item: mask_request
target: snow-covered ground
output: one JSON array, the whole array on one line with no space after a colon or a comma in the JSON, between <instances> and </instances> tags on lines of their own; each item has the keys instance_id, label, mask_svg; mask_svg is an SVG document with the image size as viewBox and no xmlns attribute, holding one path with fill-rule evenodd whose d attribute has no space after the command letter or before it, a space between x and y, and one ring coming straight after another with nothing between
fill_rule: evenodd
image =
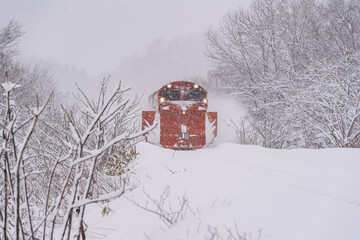
<instances>
[{"instance_id":1,"label":"snow-covered ground","mask_svg":"<svg viewBox=\"0 0 360 240\"><path fill-rule=\"evenodd\" d=\"M211 233L217 231L224 239L228 239L228 230L246 233L248 239L257 240L261 231L260 240L360 240L360 149L292 150L278 150L232 144L221 144L204 149L192 151L176 151L162 148L146 143L139 143L137 149L140 154L137 159L132 182L139 186L122 198L109 202L110 212L107 216L101 217L102 206L96 204L89 207L85 220L88 226L87 235L88 239L145 239L160 240L183 239L211 239ZM164 210L170 210L169 201L173 210L178 208L179 199L187 198L189 208L185 216L169 227L155 214L137 207L132 201L144 206L148 203L146 208L156 211L156 207L149 199L159 200L167 186L170 193L164 204Z\"/></svg>"}]
</instances>

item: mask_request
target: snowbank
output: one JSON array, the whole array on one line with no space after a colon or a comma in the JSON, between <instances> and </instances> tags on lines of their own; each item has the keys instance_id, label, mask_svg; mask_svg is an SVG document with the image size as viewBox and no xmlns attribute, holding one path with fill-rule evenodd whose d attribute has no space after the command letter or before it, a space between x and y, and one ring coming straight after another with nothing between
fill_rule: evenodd
<instances>
[{"instance_id":1,"label":"snowbank","mask_svg":"<svg viewBox=\"0 0 360 240\"><path fill-rule=\"evenodd\" d=\"M89 206L85 221L88 226L87 235L89 239L145 239L160 240L183 239L210 239L211 232L218 231L226 240L227 234L226 229L237 230L256 239L261 229L261 240L319 240L360 239L360 158L360 149L292 150L277 150L233 144L221 144L210 148L193 151L176 151L162 148L146 143L139 143L137 147L140 154L137 161L133 182L137 183L138 187L123 198L112 201L109 206L112 211L107 216L101 217L102 205ZM144 207L148 201L147 209L156 210L156 206L152 204L146 194L157 201L168 186L170 193L168 199L173 210L177 209L179 200L185 197L188 201L189 208L184 218L169 227L156 215L138 207L128 199L131 199ZM165 200L164 208L170 208Z\"/></svg>"}]
</instances>

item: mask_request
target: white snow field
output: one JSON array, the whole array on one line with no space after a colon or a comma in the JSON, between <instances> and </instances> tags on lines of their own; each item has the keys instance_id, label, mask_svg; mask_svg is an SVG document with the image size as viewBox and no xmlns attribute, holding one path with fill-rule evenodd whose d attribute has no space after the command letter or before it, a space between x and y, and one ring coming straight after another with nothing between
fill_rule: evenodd
<instances>
[{"instance_id":1,"label":"white snow field","mask_svg":"<svg viewBox=\"0 0 360 240\"><path fill-rule=\"evenodd\" d=\"M290 150L277 150L229 143L216 145L205 149L190 151L176 151L162 148L146 143L139 143L136 148L139 152L132 181L137 187L122 197L104 205L96 204L89 207L85 220L88 227L87 232L88 239L119 239L123 240L148 239L156 240L189 239L221 239L211 235L216 231L224 239L241 239L239 238L228 238L229 230L234 234L237 230L249 240L360 240L360 149ZM145 194L158 201L167 186L171 192L164 204L163 210L178 209L179 201L184 195L188 200L189 208L184 217L168 227L156 214L144 210L135 205L129 198L143 206L148 202L147 208L156 211L156 207ZM111 208L110 214L101 217L101 211L107 205ZM166 205L171 201L171 206Z\"/></svg>"}]
</instances>

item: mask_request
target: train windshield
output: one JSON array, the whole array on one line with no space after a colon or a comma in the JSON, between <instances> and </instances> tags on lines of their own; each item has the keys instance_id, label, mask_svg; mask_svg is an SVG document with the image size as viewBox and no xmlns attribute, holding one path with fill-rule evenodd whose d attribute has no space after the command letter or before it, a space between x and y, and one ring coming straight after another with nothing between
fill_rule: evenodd
<instances>
[{"instance_id":1,"label":"train windshield","mask_svg":"<svg viewBox=\"0 0 360 240\"><path fill-rule=\"evenodd\" d=\"M185 95L185 98L186 100L201 101L205 98L205 92L198 89L194 89L194 90L187 91Z\"/></svg>"},{"instance_id":2,"label":"train windshield","mask_svg":"<svg viewBox=\"0 0 360 240\"><path fill-rule=\"evenodd\" d=\"M180 100L180 92L179 90L167 89L165 90L161 90L160 93L160 97L164 97L166 100L171 101L176 101Z\"/></svg>"}]
</instances>

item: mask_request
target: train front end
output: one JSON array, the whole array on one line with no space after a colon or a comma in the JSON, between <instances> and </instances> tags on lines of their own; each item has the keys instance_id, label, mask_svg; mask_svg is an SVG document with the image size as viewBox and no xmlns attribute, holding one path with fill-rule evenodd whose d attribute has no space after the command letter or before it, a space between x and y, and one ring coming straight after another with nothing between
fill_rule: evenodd
<instances>
[{"instance_id":1,"label":"train front end","mask_svg":"<svg viewBox=\"0 0 360 240\"><path fill-rule=\"evenodd\" d=\"M177 149L196 149L204 147L207 143L212 143L217 134L217 112L207 112L208 104L207 91L200 86L191 82L182 82L173 82L168 84L152 95L153 106L156 108L156 111L143 111L142 128L144 129L151 125L158 119L159 123L159 127L145 136L148 142L157 143L166 148Z\"/></svg>"}]
</instances>

